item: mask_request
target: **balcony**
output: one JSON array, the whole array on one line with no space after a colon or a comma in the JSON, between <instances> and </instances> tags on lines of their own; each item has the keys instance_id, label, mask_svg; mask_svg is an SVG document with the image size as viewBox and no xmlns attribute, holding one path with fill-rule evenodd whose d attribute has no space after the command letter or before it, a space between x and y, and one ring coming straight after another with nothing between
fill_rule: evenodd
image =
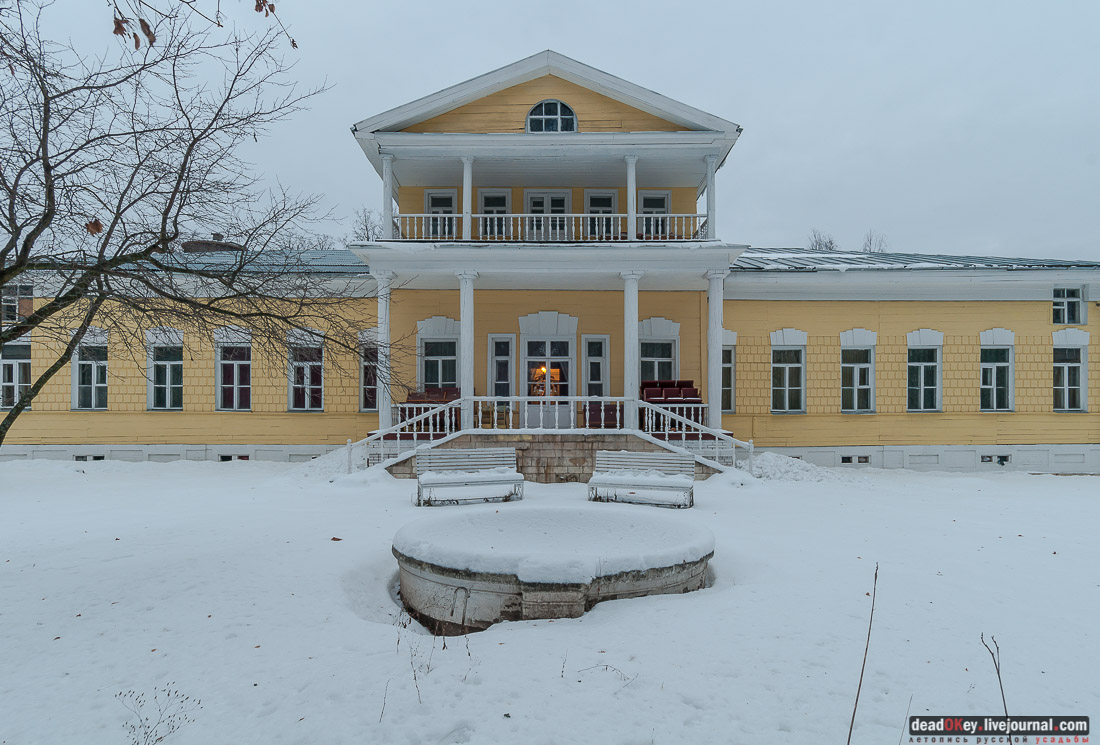
<instances>
[{"instance_id":1,"label":"balcony","mask_svg":"<svg viewBox=\"0 0 1100 745\"><path fill-rule=\"evenodd\" d=\"M544 243L601 242L621 242L632 241L655 242L698 241L708 240L708 220L706 214L657 214L635 216L635 231L629 231L631 217L625 214L471 214L468 232L464 216L447 214L404 214L393 217L393 240L434 242L447 241Z\"/></svg>"}]
</instances>

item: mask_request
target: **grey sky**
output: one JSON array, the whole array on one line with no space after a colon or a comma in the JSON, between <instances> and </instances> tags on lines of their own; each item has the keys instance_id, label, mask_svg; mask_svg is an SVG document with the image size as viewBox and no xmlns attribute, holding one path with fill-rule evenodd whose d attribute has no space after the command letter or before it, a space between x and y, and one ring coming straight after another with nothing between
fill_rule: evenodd
<instances>
[{"instance_id":1,"label":"grey sky","mask_svg":"<svg viewBox=\"0 0 1100 745\"><path fill-rule=\"evenodd\" d=\"M763 246L803 246L812 227L833 234L845 249L858 249L868 227L885 234L893 251L1100 259L1100 100L1100 2L838 2L620 3L584 2L469 4L446 2L389 3L283 0L277 7L299 43L297 77L307 87L327 79L333 88L249 153L260 169L288 186L323 195L337 217L348 218L357 206L379 207L380 182L348 130L356 121L548 48L742 125L745 131L717 178L720 238ZM244 29L262 24L246 0L222 0L224 8ZM110 17L96 2L78 11L102 26L106 44ZM347 224L326 227L341 235Z\"/></svg>"}]
</instances>

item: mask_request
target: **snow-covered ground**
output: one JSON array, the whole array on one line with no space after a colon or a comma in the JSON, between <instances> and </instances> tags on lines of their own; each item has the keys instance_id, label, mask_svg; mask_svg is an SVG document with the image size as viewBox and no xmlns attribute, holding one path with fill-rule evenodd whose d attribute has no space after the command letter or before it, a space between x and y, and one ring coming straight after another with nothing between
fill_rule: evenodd
<instances>
[{"instance_id":1,"label":"snow-covered ground","mask_svg":"<svg viewBox=\"0 0 1100 745\"><path fill-rule=\"evenodd\" d=\"M1002 647L1005 694L1011 713L1099 715L1100 609L1100 478L825 470L773 456L761 456L757 475L724 474L696 486L696 508L669 514L709 528L716 536L712 586L699 592L602 603L580 619L502 624L467 637L432 638L403 614L391 595L397 565L389 549L396 530L428 509L410 506L416 484L369 471L330 479L342 464L339 454L302 466L259 463L0 463L0 743L130 743L124 727L133 718L115 696L120 691L155 693L169 685L203 704L166 743L711 743L842 743L847 734L867 631L875 563L880 565L876 612L853 743L895 743L902 734L906 714L997 714L1002 708L996 675L978 635L995 636ZM584 486L528 484L524 502L499 505L508 511L584 502ZM614 504L623 511L656 508Z\"/></svg>"}]
</instances>

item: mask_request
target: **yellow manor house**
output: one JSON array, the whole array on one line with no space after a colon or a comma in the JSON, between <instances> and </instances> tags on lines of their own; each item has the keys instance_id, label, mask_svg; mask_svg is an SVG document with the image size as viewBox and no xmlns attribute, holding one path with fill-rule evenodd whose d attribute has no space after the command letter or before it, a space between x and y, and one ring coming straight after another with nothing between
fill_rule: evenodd
<instances>
[{"instance_id":1,"label":"yellow manor house","mask_svg":"<svg viewBox=\"0 0 1100 745\"><path fill-rule=\"evenodd\" d=\"M58 373L11 431L0 458L240 459L303 460L364 439L368 462L405 463L415 448L511 444L530 478L584 480L592 449L689 450L704 467L720 468L768 449L826 466L1100 473L1100 345L1093 344L1100 311L1100 262L757 248L721 241L714 180L742 131L739 126L548 50L360 122L351 131L383 183L383 237L340 251L312 251L309 272L358 280L357 296L346 300L349 317L363 317L361 361L336 365L338 355L311 340L289 340L284 364L254 357L248 329L226 328L212 339L197 339L170 328L144 329L146 364L120 339L89 331L69 371ZM49 355L33 341L3 347L0 404L8 407ZM5 287L2 312L7 323L33 305L35 286Z\"/></svg>"}]
</instances>

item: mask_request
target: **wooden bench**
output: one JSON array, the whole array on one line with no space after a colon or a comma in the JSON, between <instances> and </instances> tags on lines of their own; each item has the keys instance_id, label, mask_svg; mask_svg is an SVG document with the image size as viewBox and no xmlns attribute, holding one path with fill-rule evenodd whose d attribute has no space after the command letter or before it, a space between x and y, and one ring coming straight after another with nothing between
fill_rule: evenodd
<instances>
[{"instance_id":1,"label":"wooden bench","mask_svg":"<svg viewBox=\"0 0 1100 745\"><path fill-rule=\"evenodd\" d=\"M597 451L594 473L588 484L588 499L594 501L613 501L669 507L686 508L693 506L693 493L695 466L694 457L690 454L659 452Z\"/></svg>"},{"instance_id":2,"label":"wooden bench","mask_svg":"<svg viewBox=\"0 0 1100 745\"><path fill-rule=\"evenodd\" d=\"M440 448L423 451L414 457L418 484L416 506L516 500L522 499L524 478L517 470L516 452L514 448L493 448L473 449ZM445 498L435 496L438 491L444 492Z\"/></svg>"}]
</instances>

